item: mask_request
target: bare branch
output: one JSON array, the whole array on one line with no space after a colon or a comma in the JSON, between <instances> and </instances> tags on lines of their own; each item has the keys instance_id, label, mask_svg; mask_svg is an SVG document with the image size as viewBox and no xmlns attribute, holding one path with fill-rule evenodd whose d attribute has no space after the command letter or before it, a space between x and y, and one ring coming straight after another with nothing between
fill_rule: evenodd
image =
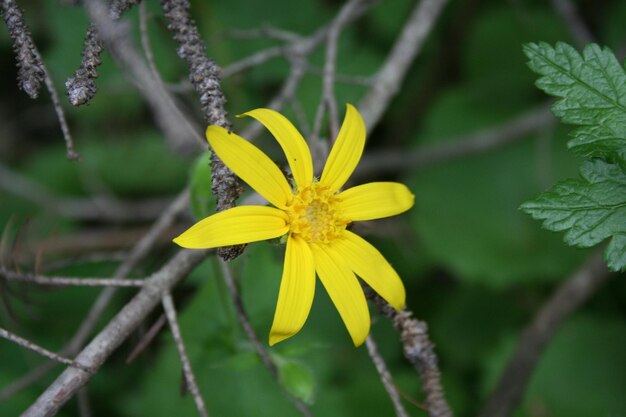
<instances>
[{"instance_id":1,"label":"bare branch","mask_svg":"<svg viewBox=\"0 0 626 417\"><path fill-rule=\"evenodd\" d=\"M11 281L40 284L40 285L61 286L81 286L96 287L100 286L109 287L141 287L145 284L143 280L124 280L112 278L79 278L69 277L47 276L10 271L0 265L0 275Z\"/></svg>"},{"instance_id":2,"label":"bare branch","mask_svg":"<svg viewBox=\"0 0 626 417\"><path fill-rule=\"evenodd\" d=\"M453 413L446 400L441 380L437 357L434 351L434 346L429 337L427 324L412 317L412 312L407 309L397 311L370 288L366 286L365 291L367 297L373 300L376 307L383 315L391 320L395 329L399 332L405 357L413 365L420 376L424 393L427 410L430 417L452 417Z\"/></svg>"},{"instance_id":3,"label":"bare branch","mask_svg":"<svg viewBox=\"0 0 626 417\"><path fill-rule=\"evenodd\" d=\"M54 195L37 183L5 166L0 163L0 188L10 193L32 202L49 211L55 212L62 216L78 220L122 222L148 220L152 220L158 217L167 205L166 200L161 198L148 199L141 201L126 201L95 196L90 198L82 199L62 197Z\"/></svg>"},{"instance_id":4,"label":"bare branch","mask_svg":"<svg viewBox=\"0 0 626 417\"><path fill-rule=\"evenodd\" d=\"M370 333L365 342L370 358L371 358L383 384L391 400L397 417L409 417L401 402L399 393L394 383L392 376L388 370L384 360L378 350L377 345Z\"/></svg>"},{"instance_id":5,"label":"bare branch","mask_svg":"<svg viewBox=\"0 0 626 417\"><path fill-rule=\"evenodd\" d=\"M146 280L146 284L142 289L76 357L76 361L96 371L114 351L159 303L163 295L169 291L173 286L185 277L201 262L206 258L208 252L199 250L181 250L168 263ZM92 374L75 368L67 368L25 412L24 417L52 416L81 388L91 379Z\"/></svg>"},{"instance_id":6,"label":"bare branch","mask_svg":"<svg viewBox=\"0 0 626 417\"><path fill-rule=\"evenodd\" d=\"M147 346L151 343L158 334L165 324L166 324L167 320L164 314L161 314L157 320L150 327L143 337L129 355L126 360L127 364L131 363L138 355L144 351Z\"/></svg>"},{"instance_id":7,"label":"bare branch","mask_svg":"<svg viewBox=\"0 0 626 417\"><path fill-rule=\"evenodd\" d=\"M293 42L301 39L301 36L293 32L276 28L269 24L265 24L257 29L230 29L226 31L226 35L235 39L252 39L267 38L287 42Z\"/></svg>"},{"instance_id":8,"label":"bare branch","mask_svg":"<svg viewBox=\"0 0 626 417\"><path fill-rule=\"evenodd\" d=\"M323 112L324 108L328 109L330 133L331 141L336 139L339 130L339 125L337 104L334 92L334 87L336 74L337 54L337 47L339 36L344 26L350 22L352 16L361 8L372 5L374 2L370 0L349 0L341 9L331 25L327 37L325 61L323 72L323 77L322 98L318 112Z\"/></svg>"},{"instance_id":9,"label":"bare branch","mask_svg":"<svg viewBox=\"0 0 626 417\"><path fill-rule=\"evenodd\" d=\"M87 373L91 372L90 368L79 363L63 357L57 354L35 344L0 327L0 337L4 338L38 354L48 358L58 363L64 364L73 368L79 369Z\"/></svg>"},{"instance_id":10,"label":"bare branch","mask_svg":"<svg viewBox=\"0 0 626 417\"><path fill-rule=\"evenodd\" d=\"M539 360L544 350L564 320L590 298L601 285L611 276L600 253L596 253L559 287L538 312L533 320L523 332L520 338L516 349L509 361L500 379L481 412L480 417L509 417L523 398L526 387Z\"/></svg>"},{"instance_id":11,"label":"bare branch","mask_svg":"<svg viewBox=\"0 0 626 417\"><path fill-rule=\"evenodd\" d=\"M187 207L189 199L189 192L187 188L179 195L152 226L148 232L135 245L126 259L118 268L113 277L119 279L126 277L153 248L164 230L171 226L177 216ZM107 288L100 293L82 323L72 338L61 351L62 354L74 355L83 345L117 292L117 288ZM39 380L53 368L49 362L37 368L0 390L0 401L8 398Z\"/></svg>"},{"instance_id":12,"label":"bare branch","mask_svg":"<svg viewBox=\"0 0 626 417\"><path fill-rule=\"evenodd\" d=\"M200 416L204 417L208 417L208 414L191 366L177 321L177 316L174 304L171 295L168 293L162 297L162 303L170 329L182 363L183 372L186 382L186 384L193 397L197 409Z\"/></svg>"},{"instance_id":13,"label":"bare branch","mask_svg":"<svg viewBox=\"0 0 626 417\"><path fill-rule=\"evenodd\" d=\"M196 149L207 146L199 132L189 129L193 124L184 120L185 116L178 108L164 85L155 78L132 43L128 33L127 26L111 19L108 11L102 0L86 0L84 4L90 18L97 30L98 36L116 60L127 72L132 82L146 100L153 113L155 123L163 132L174 148L185 150L192 148Z\"/></svg>"},{"instance_id":14,"label":"bare branch","mask_svg":"<svg viewBox=\"0 0 626 417\"><path fill-rule=\"evenodd\" d=\"M221 268L223 277L231 295L235 308L236 313L241 324L248 338L252 344L257 354L261 361L270 372L272 376L281 387L283 387L278 380L278 368L259 339L250 322L230 267L225 261L220 261ZM290 399L296 408L303 416L308 417L312 416L311 412L301 400L287 393Z\"/></svg>"},{"instance_id":15,"label":"bare branch","mask_svg":"<svg viewBox=\"0 0 626 417\"><path fill-rule=\"evenodd\" d=\"M594 42L593 36L578 12L575 5L573 4L571 0L551 0L552 5L557 13L565 23L571 35L575 42L577 47L582 48L588 44Z\"/></svg>"},{"instance_id":16,"label":"bare branch","mask_svg":"<svg viewBox=\"0 0 626 417\"><path fill-rule=\"evenodd\" d=\"M547 129L555 125L556 121L548 106L541 106L524 113L499 126L451 139L443 140L441 145L409 151L389 150L370 155L365 155L356 170L355 175L360 177L382 172L396 172L400 170L411 170L420 169L458 158L482 153L514 142L522 139L531 133L540 130Z\"/></svg>"},{"instance_id":17,"label":"bare branch","mask_svg":"<svg viewBox=\"0 0 626 417\"><path fill-rule=\"evenodd\" d=\"M188 10L190 6L187 0L160 0L165 15L169 22L168 26L179 46L177 50L180 57L186 62L189 69L189 79L200 96L200 101L205 118L208 123L230 129L231 125L226 116L225 104L226 100L221 89L219 74L220 69L207 55L196 25L190 15ZM236 177L223 163L216 154L212 152L212 190L217 199L217 212L234 207L235 201L243 191ZM226 260L235 258L244 250L242 245L230 247L220 248L217 255Z\"/></svg>"},{"instance_id":18,"label":"bare branch","mask_svg":"<svg viewBox=\"0 0 626 417\"><path fill-rule=\"evenodd\" d=\"M397 93L411 64L421 49L427 37L448 0L420 0L411 13L401 33L393 47L384 64L376 75L374 85L358 105L370 133L378 123L391 100Z\"/></svg>"}]
</instances>

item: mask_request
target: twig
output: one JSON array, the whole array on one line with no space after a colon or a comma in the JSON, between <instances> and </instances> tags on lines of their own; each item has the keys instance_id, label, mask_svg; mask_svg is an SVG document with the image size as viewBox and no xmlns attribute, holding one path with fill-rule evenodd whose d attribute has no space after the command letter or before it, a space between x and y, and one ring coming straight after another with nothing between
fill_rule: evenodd
<instances>
[{"instance_id":1,"label":"twig","mask_svg":"<svg viewBox=\"0 0 626 417\"><path fill-rule=\"evenodd\" d=\"M78 391L77 397L78 401L78 405L80 417L92 417L93 414L89 398L87 386Z\"/></svg>"},{"instance_id":2,"label":"twig","mask_svg":"<svg viewBox=\"0 0 626 417\"><path fill-rule=\"evenodd\" d=\"M391 400L397 417L409 417L401 402L399 393L395 385L392 377L383 359L378 350L377 345L370 333L365 342L370 358L371 358L383 384Z\"/></svg>"},{"instance_id":3,"label":"twig","mask_svg":"<svg viewBox=\"0 0 626 417\"><path fill-rule=\"evenodd\" d=\"M203 417L208 417L207 411L193 372L185 347L177 320L177 316L174 304L171 295L168 293L163 296L162 303L170 329L182 363L183 373L185 378L186 384L194 399L195 404L199 414Z\"/></svg>"},{"instance_id":4,"label":"twig","mask_svg":"<svg viewBox=\"0 0 626 417\"><path fill-rule=\"evenodd\" d=\"M287 42L293 42L302 38L299 35L290 31L279 29L265 23L261 28L255 29L231 29L227 30L226 35L235 39L252 39L267 38Z\"/></svg>"},{"instance_id":5,"label":"twig","mask_svg":"<svg viewBox=\"0 0 626 417\"><path fill-rule=\"evenodd\" d=\"M160 0L165 15L169 22L168 27L179 46L177 50L180 57L186 62L189 69L189 79L194 86L200 97L200 101L204 116L208 123L230 129L231 125L226 116L225 104L226 100L221 89L219 74L220 69L207 55L196 25L190 15L188 10L190 6L187 0ZM240 195L243 190L234 174L223 163L216 154L212 152L212 190L217 199L216 208L218 212L235 206L235 201ZM218 255L225 260L234 259L244 250L242 245L218 249Z\"/></svg>"},{"instance_id":6,"label":"twig","mask_svg":"<svg viewBox=\"0 0 626 417\"><path fill-rule=\"evenodd\" d=\"M499 126L451 139L441 140L443 144L407 152L392 150L380 152L372 155L365 155L356 170L355 175L360 177L387 171L410 170L420 169L457 158L482 153L514 142L522 139L531 133L540 130L549 128L555 124L555 118L551 113L548 106L541 106L525 113Z\"/></svg>"},{"instance_id":7,"label":"twig","mask_svg":"<svg viewBox=\"0 0 626 417\"><path fill-rule=\"evenodd\" d=\"M339 73L335 73L335 82L340 83L356 85L370 87L373 85L374 81L373 77L369 76L362 76L343 74ZM319 76L323 76L324 72L323 70L313 65L309 64L306 69L306 72L309 74Z\"/></svg>"},{"instance_id":8,"label":"twig","mask_svg":"<svg viewBox=\"0 0 626 417\"><path fill-rule=\"evenodd\" d=\"M586 45L594 41L592 34L582 19L575 6L570 0L551 0L552 5L553 7L564 22L576 44L579 48L583 48Z\"/></svg>"},{"instance_id":9,"label":"twig","mask_svg":"<svg viewBox=\"0 0 626 417\"><path fill-rule=\"evenodd\" d=\"M83 199L69 198L53 195L45 188L24 176L12 170L0 163L0 188L10 193L32 202L49 211L55 212L62 216L78 220L122 222L148 220L153 220L161 214L166 204L163 198L148 199L141 201L130 201L114 200L97 197Z\"/></svg>"},{"instance_id":10,"label":"twig","mask_svg":"<svg viewBox=\"0 0 626 417\"><path fill-rule=\"evenodd\" d=\"M155 123L161 129L172 146L177 149L187 150L193 146L193 150L207 146L198 131L190 129L191 124L184 120L185 116L180 110L163 84L156 79L141 57L128 35L128 28L119 22L112 20L102 0L85 0L84 4L87 12L98 33L99 38L117 61L126 71L134 85L146 100L152 111Z\"/></svg>"},{"instance_id":11,"label":"twig","mask_svg":"<svg viewBox=\"0 0 626 417\"><path fill-rule=\"evenodd\" d=\"M164 314L161 314L155 322L148 330L143 337L131 352L127 358L126 361L127 364L131 363L137 356L145 350L145 349L152 341L157 335L163 327L166 324L167 320Z\"/></svg>"},{"instance_id":12,"label":"twig","mask_svg":"<svg viewBox=\"0 0 626 417\"><path fill-rule=\"evenodd\" d=\"M10 271L0 266L0 275L11 281L33 283L42 285L61 286L80 286L97 287L101 286L108 287L141 287L145 284L143 280L124 280L112 278L81 278L67 277L47 276Z\"/></svg>"},{"instance_id":13,"label":"twig","mask_svg":"<svg viewBox=\"0 0 626 417\"><path fill-rule=\"evenodd\" d=\"M6 23L10 35L14 42L14 48L18 65L18 84L32 98L37 98L43 80L49 92L65 141L67 159L76 160L81 156L75 150L64 112L60 104L58 94L41 56L34 43L23 18L21 11L13 0L2 0L0 12Z\"/></svg>"},{"instance_id":14,"label":"twig","mask_svg":"<svg viewBox=\"0 0 626 417\"><path fill-rule=\"evenodd\" d=\"M411 13L400 35L394 45L384 64L375 76L373 86L359 104L359 109L370 132L378 123L391 100L397 93L411 64L421 49L427 36L431 31L447 0L420 0Z\"/></svg>"},{"instance_id":15,"label":"twig","mask_svg":"<svg viewBox=\"0 0 626 417\"><path fill-rule=\"evenodd\" d=\"M90 374L91 370L88 366L85 366L78 362L68 359L37 345L30 341L14 334L0 327L0 337L4 338L38 354L48 358L55 362L63 364Z\"/></svg>"},{"instance_id":16,"label":"twig","mask_svg":"<svg viewBox=\"0 0 626 417\"><path fill-rule=\"evenodd\" d=\"M429 339L427 328L427 324L412 317L412 312L405 308L400 311L396 310L379 296L371 288L365 287L366 297L373 300L376 307L383 315L391 320L395 329L400 333L404 354L408 361L413 365L420 376L423 391L425 395L425 401L429 417L452 417L453 414L445 398L443 387L441 383L441 378L433 343Z\"/></svg>"},{"instance_id":17,"label":"twig","mask_svg":"<svg viewBox=\"0 0 626 417\"><path fill-rule=\"evenodd\" d=\"M323 112L325 107L328 111L331 142L337 136L339 129L338 112L336 98L334 92L334 88L336 72L337 54L337 47L339 36L343 28L349 21L354 12L368 3L373 4L372 0L349 0L341 9L331 25L327 36L325 60L323 71L322 99L317 112Z\"/></svg>"},{"instance_id":18,"label":"twig","mask_svg":"<svg viewBox=\"0 0 626 417\"><path fill-rule=\"evenodd\" d=\"M542 307L520 337L517 347L510 359L495 388L489 397L480 414L481 417L505 417L510 416L521 400L534 369L543 351L557 331L562 322L592 296L599 287L611 276L600 253L596 253L562 284Z\"/></svg>"},{"instance_id":19,"label":"twig","mask_svg":"<svg viewBox=\"0 0 626 417\"><path fill-rule=\"evenodd\" d=\"M114 278L120 279L126 277L136 266L154 247L159 237L174 221L181 211L187 207L189 199L189 190L185 189L162 214L145 235L134 246L124 262L120 265L114 274ZM83 345L117 292L117 288L106 288L101 292L72 338L61 351L64 354L75 354ZM53 368L50 364L46 363L37 368L0 390L0 401L8 398L39 380Z\"/></svg>"},{"instance_id":20,"label":"twig","mask_svg":"<svg viewBox=\"0 0 626 417\"><path fill-rule=\"evenodd\" d=\"M248 338L252 344L257 354L261 361L269 371L273 378L282 386L278 380L278 368L259 339L250 322L230 267L225 261L220 260L220 264L224 280L231 295L237 316ZM287 393L286 393L298 411L304 416L313 416L307 406L299 399Z\"/></svg>"},{"instance_id":21,"label":"twig","mask_svg":"<svg viewBox=\"0 0 626 417\"><path fill-rule=\"evenodd\" d=\"M115 350L158 304L165 293L186 276L207 256L208 252L200 250L180 250L168 263L146 280L146 284L141 290L78 355L75 360L89 367L95 372ZM22 417L49 416L54 415L71 397L91 379L92 374L75 368L67 368L24 413Z\"/></svg>"}]
</instances>

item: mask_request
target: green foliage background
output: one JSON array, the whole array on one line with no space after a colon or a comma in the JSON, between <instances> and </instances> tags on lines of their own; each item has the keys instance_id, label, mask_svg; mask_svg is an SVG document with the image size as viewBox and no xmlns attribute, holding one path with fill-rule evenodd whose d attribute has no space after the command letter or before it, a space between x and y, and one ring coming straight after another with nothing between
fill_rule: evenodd
<instances>
[{"instance_id":1,"label":"green foliage background","mask_svg":"<svg viewBox=\"0 0 626 417\"><path fill-rule=\"evenodd\" d=\"M500 149L419 170L384 175L408 183L416 197L415 207L383 233L374 224L368 237L398 269L406 285L409 307L428 324L438 352L446 390L456 416L474 416L496 381L523 328L554 289L592 253L564 245L561 235L542 230L539 224L518 210L520 204L562 179L576 177L581 159L567 151L569 127L557 126ZM367 155L389 148L412 149L446 143L449 139L499 125L547 100L534 86L536 76L527 68L522 43L572 41L563 23L546 1L457 1L452 0L380 126L369 134ZM117 196L129 199L172 196L190 182L194 191L193 214L200 217L212 211L206 171L194 155L180 155L168 148L152 121L146 105L106 54L98 80L99 92L91 105L77 110L65 105L82 162L65 161L62 139L46 93L33 102L16 88L13 55L6 31L0 29L0 161L59 195L84 198L95 183ZM626 281L617 275L561 328L539 364L517 416L614 417L626 415ZM174 293L193 367L212 416L293 416L298 415L256 357L238 325L218 267L207 260ZM307 326L295 337L271 349L286 387L309 401L316 416L392 416L393 410L364 347L355 350L329 298L320 285ZM141 336L134 336L118 350L89 385L89 395L97 416L195 416L192 398L180 395L181 367L170 336L165 330L147 350L129 365L124 361ZM331 19L341 3L334 1L233 0L226 2L195 1L191 5L211 55L223 66L274 43L268 40L236 40L224 35L227 29L257 28L266 23L307 35ZM95 289L76 288L59 290L0 286L4 300L13 310L0 309L0 325L53 350L63 347L98 293ZM59 87L77 66L87 21L82 10L50 0L20 1L50 71ZM370 76L380 66L413 4L407 0L383 1L340 36L339 73ZM234 264L255 329L264 340L271 324L282 267L283 248L276 243L252 244ZM86 230L98 233L103 224L84 224L57 217L53 212L0 190L0 223L9 239L56 240ZM224 81L229 113L236 114L266 104L288 72L288 63L279 59ZM577 2L599 43L616 51L622 64L626 42L624 1ZM403 358L398 338L388 321L374 315L372 331L401 391L421 402L419 378ZM176 83L185 78L185 65L179 60L155 1L146 3L152 14L149 29L158 67L166 81ZM0 339L0 389L42 362L41 358ZM7 401L0 402L0 416L18 415L38 396L60 368ZM311 124L321 93L320 77L307 74L297 95ZM78 263L52 271L58 275L107 276L115 269L115 262ZM132 275L140 277L159 267L176 248L167 242ZM360 86L340 84L336 87L338 102L357 103L365 90ZM134 290L122 290L102 323L131 297ZM75 400L62 409L61 416L79 415ZM117 230L144 230L145 224L121 224ZM185 101L191 115L198 111L195 96ZM27 253L22 268L34 268L34 254ZM405 402L411 416L425 416L425 412ZM267 134L258 140L262 148L274 150ZM312 62L321 66L323 53L318 51ZM237 131L249 122L233 119ZM136 28L137 10L128 13ZM295 114L288 108L284 113L295 122Z\"/></svg>"}]
</instances>

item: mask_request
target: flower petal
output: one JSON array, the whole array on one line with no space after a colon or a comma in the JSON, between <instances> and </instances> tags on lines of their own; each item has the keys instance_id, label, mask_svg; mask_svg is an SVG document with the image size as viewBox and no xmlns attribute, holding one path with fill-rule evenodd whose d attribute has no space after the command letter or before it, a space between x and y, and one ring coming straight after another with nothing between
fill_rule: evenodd
<instances>
[{"instance_id":1,"label":"flower petal","mask_svg":"<svg viewBox=\"0 0 626 417\"><path fill-rule=\"evenodd\" d=\"M332 243L332 249L346 262L348 266L383 298L396 309L399 310L405 306L405 289L401 280L398 274L377 249L359 236L349 231L344 231L345 237Z\"/></svg>"},{"instance_id":2,"label":"flower petal","mask_svg":"<svg viewBox=\"0 0 626 417\"><path fill-rule=\"evenodd\" d=\"M320 183L329 186L331 191L337 191L343 186L355 169L361 157L364 148L366 132L365 124L360 114L354 106L347 104L347 111L339 133L335 143L331 150L325 165L321 176Z\"/></svg>"},{"instance_id":3,"label":"flower petal","mask_svg":"<svg viewBox=\"0 0 626 417\"><path fill-rule=\"evenodd\" d=\"M303 326L309 314L313 300L315 289L315 269L312 252L307 243L301 238L290 236L287 241L284 267L275 314L269 338L270 346L290 337L297 333Z\"/></svg>"},{"instance_id":4,"label":"flower petal","mask_svg":"<svg viewBox=\"0 0 626 417\"><path fill-rule=\"evenodd\" d=\"M209 126L206 131L207 139L213 150L225 164L238 176L277 208L285 208L287 203L292 198L292 191L286 179L280 170L271 159L255 146L243 138L218 126Z\"/></svg>"},{"instance_id":5,"label":"flower petal","mask_svg":"<svg viewBox=\"0 0 626 417\"><path fill-rule=\"evenodd\" d=\"M286 117L279 113L270 109L261 108L247 112L243 114L254 118L265 126L275 138L283 149L297 185L303 187L311 183L313 176L313 167L312 158L307 143L300 133Z\"/></svg>"},{"instance_id":6,"label":"flower petal","mask_svg":"<svg viewBox=\"0 0 626 417\"><path fill-rule=\"evenodd\" d=\"M369 333L370 325L370 316L365 296L357 278L347 265L341 259L339 254L327 245L321 245L311 244L317 273L321 281L338 311L352 339L355 346L361 345Z\"/></svg>"},{"instance_id":7,"label":"flower petal","mask_svg":"<svg viewBox=\"0 0 626 417\"><path fill-rule=\"evenodd\" d=\"M342 214L352 221L359 221L377 219L397 215L411 208L414 203L414 196L408 188L404 184L392 182L374 182L350 188L340 193Z\"/></svg>"},{"instance_id":8,"label":"flower petal","mask_svg":"<svg viewBox=\"0 0 626 417\"><path fill-rule=\"evenodd\" d=\"M203 249L247 243L279 237L287 233L289 229L287 213L275 208L263 206L238 206L210 216L198 222L172 241L185 248L198 249Z\"/></svg>"}]
</instances>

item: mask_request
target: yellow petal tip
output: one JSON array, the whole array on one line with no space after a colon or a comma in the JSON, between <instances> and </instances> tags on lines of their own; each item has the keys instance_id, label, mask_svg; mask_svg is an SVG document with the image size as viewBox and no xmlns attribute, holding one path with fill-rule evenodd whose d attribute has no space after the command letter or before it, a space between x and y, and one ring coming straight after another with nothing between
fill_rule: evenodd
<instances>
[{"instance_id":1,"label":"yellow petal tip","mask_svg":"<svg viewBox=\"0 0 626 417\"><path fill-rule=\"evenodd\" d=\"M293 334L282 333L276 332L271 332L269 338L269 346L274 346L274 345L287 339L293 335Z\"/></svg>"}]
</instances>

